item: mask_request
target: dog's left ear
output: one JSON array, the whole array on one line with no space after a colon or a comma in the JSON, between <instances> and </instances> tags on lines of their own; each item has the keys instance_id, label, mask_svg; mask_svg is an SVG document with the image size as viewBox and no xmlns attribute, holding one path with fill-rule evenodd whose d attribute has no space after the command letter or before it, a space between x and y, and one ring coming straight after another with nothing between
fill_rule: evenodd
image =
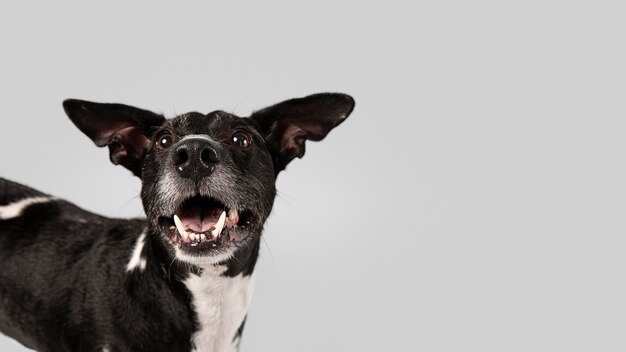
<instances>
[{"instance_id":1,"label":"dog's left ear","mask_svg":"<svg viewBox=\"0 0 626 352\"><path fill-rule=\"evenodd\" d=\"M64 109L71 121L99 147L108 146L110 153L110 160L115 164L121 164L132 172L140 178L143 160L150 146L151 135L154 128L162 125L165 120L164 116L145 110L121 104L104 104L72 99L68 99L63 102Z\"/></svg>"},{"instance_id":2,"label":"dog's left ear","mask_svg":"<svg viewBox=\"0 0 626 352\"><path fill-rule=\"evenodd\" d=\"M296 157L301 158L305 152L305 140L320 141L335 127L344 121L351 113L355 104L354 99L349 95L337 93L320 93L301 98L288 100L253 113L250 117L258 126L274 159L275 173L277 174L286 167L288 163Z\"/></svg>"}]
</instances>

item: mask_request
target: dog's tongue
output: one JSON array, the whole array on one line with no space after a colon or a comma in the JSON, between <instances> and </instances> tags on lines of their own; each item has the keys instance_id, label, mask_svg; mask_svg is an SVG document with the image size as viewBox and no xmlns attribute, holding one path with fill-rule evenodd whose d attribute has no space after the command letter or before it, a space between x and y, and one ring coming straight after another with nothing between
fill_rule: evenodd
<instances>
[{"instance_id":1,"label":"dog's tongue","mask_svg":"<svg viewBox=\"0 0 626 352\"><path fill-rule=\"evenodd\" d=\"M180 219L184 226L194 232L199 233L208 232L217 222L223 210L216 207L210 207L193 206L186 208L180 216Z\"/></svg>"}]
</instances>

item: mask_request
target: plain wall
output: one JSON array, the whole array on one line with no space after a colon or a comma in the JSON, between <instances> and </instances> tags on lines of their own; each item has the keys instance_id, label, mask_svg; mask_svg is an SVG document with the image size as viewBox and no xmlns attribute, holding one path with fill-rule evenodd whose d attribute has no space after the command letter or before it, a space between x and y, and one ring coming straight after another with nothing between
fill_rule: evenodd
<instances>
[{"instance_id":1,"label":"plain wall","mask_svg":"<svg viewBox=\"0 0 626 352\"><path fill-rule=\"evenodd\" d=\"M3 1L0 5L0 175L73 202L86 209L111 217L143 216L138 194L141 184L127 170L109 164L107 150L97 148L68 121L60 105L65 97L130 104L172 115L189 111L209 112L220 108L241 115L285 99L329 90L353 94L358 104L352 116L320 143L308 143L305 158L294 161L278 179L279 196L268 224L256 273L256 289L242 341L242 351L626 351L626 255L626 168L625 161L626 25L623 1L384 1L318 1L274 1L166 2L152 1ZM1 351L24 351L7 338L0 339Z\"/></svg>"}]
</instances>

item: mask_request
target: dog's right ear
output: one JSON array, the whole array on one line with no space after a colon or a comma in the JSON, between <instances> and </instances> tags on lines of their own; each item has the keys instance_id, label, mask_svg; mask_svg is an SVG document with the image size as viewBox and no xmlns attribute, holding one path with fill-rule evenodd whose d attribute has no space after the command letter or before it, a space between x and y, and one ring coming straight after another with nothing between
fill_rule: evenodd
<instances>
[{"instance_id":1,"label":"dog's right ear","mask_svg":"<svg viewBox=\"0 0 626 352\"><path fill-rule=\"evenodd\" d=\"M109 146L110 160L115 164L121 164L132 172L140 178L143 160L150 146L152 133L156 127L161 126L165 120L164 116L145 110L121 104L104 104L72 99L68 99L63 102L64 109L71 121L99 147Z\"/></svg>"},{"instance_id":2,"label":"dog's right ear","mask_svg":"<svg viewBox=\"0 0 626 352\"><path fill-rule=\"evenodd\" d=\"M354 99L349 95L338 93L319 93L300 98L290 99L255 112L249 118L256 123L267 144L269 150L273 158L276 175L287 166L290 161L297 157L301 158L305 153L305 140L318 141L324 139L329 132L345 120L351 113L355 105Z\"/></svg>"}]
</instances>

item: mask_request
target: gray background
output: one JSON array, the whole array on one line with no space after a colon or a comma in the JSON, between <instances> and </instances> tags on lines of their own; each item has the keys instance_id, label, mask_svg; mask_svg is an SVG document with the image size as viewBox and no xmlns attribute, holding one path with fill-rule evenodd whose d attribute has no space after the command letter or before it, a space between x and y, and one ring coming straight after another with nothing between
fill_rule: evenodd
<instances>
[{"instance_id":1,"label":"gray background","mask_svg":"<svg viewBox=\"0 0 626 352\"><path fill-rule=\"evenodd\" d=\"M316 0L300 4L293 1L217 2L51 2L3 1L0 5L0 94L1 98L0 175L72 201L89 210L116 217L142 216L138 182L123 168L110 165L106 150L96 148L65 118L60 102L67 97L131 104L170 115L195 110L205 113L219 108L243 115L284 99L325 91L352 93L358 104L351 118L320 143L308 143L305 159L294 161L278 180L279 195L266 232L253 300L241 351L626 351L626 255L626 169L625 164L626 14L622 1L520 1L516 3L493 1L369 2ZM0 351L22 351L12 340L1 339Z\"/></svg>"}]
</instances>

